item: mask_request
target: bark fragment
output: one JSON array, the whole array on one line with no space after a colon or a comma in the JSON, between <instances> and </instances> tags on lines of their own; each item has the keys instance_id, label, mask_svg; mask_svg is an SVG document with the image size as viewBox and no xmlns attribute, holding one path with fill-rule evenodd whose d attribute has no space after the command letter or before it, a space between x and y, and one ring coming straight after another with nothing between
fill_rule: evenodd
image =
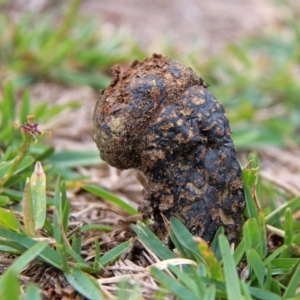
<instances>
[{"instance_id":1,"label":"bark fragment","mask_svg":"<svg viewBox=\"0 0 300 300\"><path fill-rule=\"evenodd\" d=\"M94 113L94 139L100 151L102 159L120 169L136 168L142 171L148 180L144 193L145 203L139 209L142 214L153 219L156 233L161 239L165 239L167 234L163 223L162 214L168 219L173 215L183 222L193 235L200 236L207 241L211 241L217 229L222 225L230 242L238 241L243 219L243 213L245 202L241 170L230 134L229 123L223 107L208 90L202 79L190 68L172 59L155 54L141 62L136 62L121 76L117 70L111 84L102 94L96 105Z\"/></svg>"}]
</instances>

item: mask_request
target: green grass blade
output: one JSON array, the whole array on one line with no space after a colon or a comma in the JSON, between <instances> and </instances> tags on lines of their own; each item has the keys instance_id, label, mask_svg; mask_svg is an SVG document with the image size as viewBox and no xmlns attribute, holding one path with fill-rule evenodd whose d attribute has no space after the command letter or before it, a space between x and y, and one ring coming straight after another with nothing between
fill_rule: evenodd
<instances>
[{"instance_id":1,"label":"green grass blade","mask_svg":"<svg viewBox=\"0 0 300 300\"><path fill-rule=\"evenodd\" d=\"M95 242L95 257L94 261L93 268L94 269L98 271L99 271L101 267L100 258L100 248L98 239L96 239Z\"/></svg>"},{"instance_id":2,"label":"green grass blade","mask_svg":"<svg viewBox=\"0 0 300 300\"><path fill-rule=\"evenodd\" d=\"M114 261L128 248L131 242L130 240L129 240L115 247L109 251L104 254L100 259L100 264L101 266L105 266L109 263Z\"/></svg>"},{"instance_id":3,"label":"green grass blade","mask_svg":"<svg viewBox=\"0 0 300 300\"><path fill-rule=\"evenodd\" d=\"M203 298L201 299L206 300L215 300L216 298L216 287L212 285L208 287Z\"/></svg>"},{"instance_id":4,"label":"green grass blade","mask_svg":"<svg viewBox=\"0 0 300 300\"><path fill-rule=\"evenodd\" d=\"M30 182L31 193L32 203L32 210L33 212L35 229L37 230L43 228L45 222L46 216L46 201L47 203L46 194L46 176L43 170L41 163L38 161L35 166L33 174L31 175Z\"/></svg>"},{"instance_id":5,"label":"green grass blade","mask_svg":"<svg viewBox=\"0 0 300 300\"><path fill-rule=\"evenodd\" d=\"M237 266L243 257L244 255L246 250L245 249L244 239L243 238L235 250L233 254L234 259L235 263L236 267Z\"/></svg>"},{"instance_id":6,"label":"green grass blade","mask_svg":"<svg viewBox=\"0 0 300 300\"><path fill-rule=\"evenodd\" d=\"M25 293L23 300L42 300L41 293L40 289L35 285L31 283L29 284L28 284L26 288Z\"/></svg>"},{"instance_id":7,"label":"green grass blade","mask_svg":"<svg viewBox=\"0 0 300 300\"><path fill-rule=\"evenodd\" d=\"M272 273L272 268L270 264L268 264L266 268L266 275L264 284L263 289L266 290L271 291L271 287Z\"/></svg>"},{"instance_id":8,"label":"green grass blade","mask_svg":"<svg viewBox=\"0 0 300 300\"><path fill-rule=\"evenodd\" d=\"M169 236L178 252L180 256L180 257L187 258L193 260L195 260L193 255L192 255L191 251L182 245L182 244L178 239L176 235L175 235L173 231L170 231Z\"/></svg>"},{"instance_id":9,"label":"green grass blade","mask_svg":"<svg viewBox=\"0 0 300 300\"><path fill-rule=\"evenodd\" d=\"M282 292L281 285L277 280L273 279L271 279L271 291L276 294L279 295L281 295Z\"/></svg>"},{"instance_id":10,"label":"green grass blade","mask_svg":"<svg viewBox=\"0 0 300 300\"><path fill-rule=\"evenodd\" d=\"M242 280L241 282L241 286L243 294L245 300L251 300L253 299L250 292L249 287L246 283L246 282Z\"/></svg>"},{"instance_id":11,"label":"green grass blade","mask_svg":"<svg viewBox=\"0 0 300 300\"><path fill-rule=\"evenodd\" d=\"M261 233L257 221L257 219L251 218L246 221L243 227L243 238L245 246L246 251L250 249L255 249L262 257L262 250Z\"/></svg>"},{"instance_id":12,"label":"green grass blade","mask_svg":"<svg viewBox=\"0 0 300 300\"><path fill-rule=\"evenodd\" d=\"M0 195L0 207L3 206L5 206L9 204L10 202L10 201L9 197Z\"/></svg>"},{"instance_id":13,"label":"green grass blade","mask_svg":"<svg viewBox=\"0 0 300 300\"><path fill-rule=\"evenodd\" d=\"M133 230L134 230L138 237L142 242L143 243L162 260L164 260L172 258L176 258L176 255L160 240L155 235L144 223L138 221L137 225L132 225Z\"/></svg>"},{"instance_id":14,"label":"green grass blade","mask_svg":"<svg viewBox=\"0 0 300 300\"><path fill-rule=\"evenodd\" d=\"M251 189L256 185L258 177L259 167L256 154L250 153L248 157L248 161L252 163L251 164L249 168L247 168L243 169L243 180L245 184L246 185Z\"/></svg>"},{"instance_id":15,"label":"green grass blade","mask_svg":"<svg viewBox=\"0 0 300 300\"><path fill-rule=\"evenodd\" d=\"M263 261L263 264L266 266L274 260L278 256L288 248L287 245L283 245L278 248Z\"/></svg>"},{"instance_id":16,"label":"green grass blade","mask_svg":"<svg viewBox=\"0 0 300 300\"><path fill-rule=\"evenodd\" d=\"M224 234L224 227L220 226L222 227L219 227L211 243L211 248L213 252L214 252L216 257L219 261L221 260L221 256L218 240L218 238L220 234Z\"/></svg>"},{"instance_id":17,"label":"green grass blade","mask_svg":"<svg viewBox=\"0 0 300 300\"><path fill-rule=\"evenodd\" d=\"M290 269L295 268L299 261L299 258L276 258L271 262L272 266L279 268L283 268Z\"/></svg>"},{"instance_id":18,"label":"green grass blade","mask_svg":"<svg viewBox=\"0 0 300 300\"><path fill-rule=\"evenodd\" d=\"M199 290L196 283L195 278L194 279L191 275L186 273L178 267L177 266L169 265L168 268L172 273L176 275L177 279L179 279L182 284L187 288L196 296L201 298L201 294L199 294Z\"/></svg>"},{"instance_id":19,"label":"green grass blade","mask_svg":"<svg viewBox=\"0 0 300 300\"><path fill-rule=\"evenodd\" d=\"M293 218L292 213L290 208L287 208L285 214L285 231L284 244L288 246L291 246L293 238Z\"/></svg>"},{"instance_id":20,"label":"green grass blade","mask_svg":"<svg viewBox=\"0 0 300 300\"><path fill-rule=\"evenodd\" d=\"M0 207L0 224L2 227L16 231L19 231L21 228L20 222L19 221L13 212L14 211L7 210L3 208Z\"/></svg>"},{"instance_id":21,"label":"green grass blade","mask_svg":"<svg viewBox=\"0 0 300 300\"><path fill-rule=\"evenodd\" d=\"M26 181L24 190L23 194L22 205L23 219L24 225L27 235L31 237L35 237L36 233L35 231L34 220L33 209L32 196L31 191L29 178L27 178Z\"/></svg>"},{"instance_id":22,"label":"green grass blade","mask_svg":"<svg viewBox=\"0 0 300 300\"><path fill-rule=\"evenodd\" d=\"M223 268L224 276L226 284L226 289L228 300L231 300L242 299L241 289L239 280L233 256L231 253L229 243L225 236L220 234L219 239L219 243L222 255Z\"/></svg>"},{"instance_id":23,"label":"green grass blade","mask_svg":"<svg viewBox=\"0 0 300 300\"><path fill-rule=\"evenodd\" d=\"M263 290L259 288L253 287L250 286L249 289L252 296L258 299L265 300L280 300L283 299L279 296L269 291Z\"/></svg>"},{"instance_id":24,"label":"green grass blade","mask_svg":"<svg viewBox=\"0 0 300 300\"><path fill-rule=\"evenodd\" d=\"M11 270L9 270L4 273L0 278L0 299L3 300L15 300L20 299L20 291L19 280L17 274Z\"/></svg>"},{"instance_id":25,"label":"green grass blade","mask_svg":"<svg viewBox=\"0 0 300 300\"><path fill-rule=\"evenodd\" d=\"M101 224L86 224L82 226L80 231L83 232L89 231L92 230L96 230L101 231L110 232L114 229L110 226Z\"/></svg>"},{"instance_id":26,"label":"green grass blade","mask_svg":"<svg viewBox=\"0 0 300 300\"><path fill-rule=\"evenodd\" d=\"M287 202L280 206L276 209L274 210L265 217L265 221L270 224L272 224L278 217L278 219L283 215L286 208L291 207L291 208L298 207L300 206L300 196L293 198Z\"/></svg>"},{"instance_id":27,"label":"green grass blade","mask_svg":"<svg viewBox=\"0 0 300 300\"><path fill-rule=\"evenodd\" d=\"M62 226L65 232L69 231L68 230L68 227L70 211L70 203L67 198L67 191L65 182L62 182L61 185L61 195L62 217Z\"/></svg>"},{"instance_id":28,"label":"green grass blade","mask_svg":"<svg viewBox=\"0 0 300 300\"><path fill-rule=\"evenodd\" d=\"M80 255L80 253L76 253L73 249L69 248L64 245L64 250L66 253L67 254L71 256L76 262L77 263L84 267L85 268L89 268L90 266Z\"/></svg>"},{"instance_id":29,"label":"green grass blade","mask_svg":"<svg viewBox=\"0 0 300 300\"><path fill-rule=\"evenodd\" d=\"M104 162L100 160L99 151L61 151L63 152L54 153L49 159L50 162L58 165L62 168L75 168L79 166L92 166L100 164Z\"/></svg>"},{"instance_id":30,"label":"green grass blade","mask_svg":"<svg viewBox=\"0 0 300 300\"><path fill-rule=\"evenodd\" d=\"M265 272L265 268L261 259L257 252L253 249L251 249L247 251L247 258L248 264L250 264L255 274L261 288L265 287L264 286Z\"/></svg>"},{"instance_id":31,"label":"green grass blade","mask_svg":"<svg viewBox=\"0 0 300 300\"><path fill-rule=\"evenodd\" d=\"M88 299L95 299L99 300L103 299L103 297L99 287L95 281L95 280L90 277L90 276L79 269L78 268L74 268L69 272L64 274L67 280L73 287L76 290L82 295Z\"/></svg>"},{"instance_id":32,"label":"green grass blade","mask_svg":"<svg viewBox=\"0 0 300 300\"><path fill-rule=\"evenodd\" d=\"M161 284L164 286L176 296L179 298L177 299L186 300L198 300L199 298L195 295L188 289L181 284L175 279L166 274L162 271L157 268L153 267L151 269L151 273L159 282Z\"/></svg>"},{"instance_id":33,"label":"green grass blade","mask_svg":"<svg viewBox=\"0 0 300 300\"><path fill-rule=\"evenodd\" d=\"M173 217L171 217L170 222L170 224L172 231L176 237L179 243L185 248L185 252L189 253L188 254L188 258L192 258L198 262L199 264L200 262L205 264L205 262L197 245L194 241L192 235L188 230L177 218Z\"/></svg>"},{"instance_id":34,"label":"green grass blade","mask_svg":"<svg viewBox=\"0 0 300 300\"><path fill-rule=\"evenodd\" d=\"M25 156L18 167L17 168L13 173L13 176L19 173L25 169L30 166L34 163L34 158L31 156ZM0 164L0 178L4 176L5 173L9 170L13 163L13 160L6 162Z\"/></svg>"},{"instance_id":35,"label":"green grass blade","mask_svg":"<svg viewBox=\"0 0 300 300\"><path fill-rule=\"evenodd\" d=\"M112 203L113 203L131 215L134 215L138 213L138 211L130 205L125 202L118 197L111 193L99 187L92 185L83 185L82 188L102 198L107 200Z\"/></svg>"},{"instance_id":36,"label":"green grass blade","mask_svg":"<svg viewBox=\"0 0 300 300\"><path fill-rule=\"evenodd\" d=\"M27 249L28 249L37 243L37 242L27 237L22 235L6 229L0 228L0 236L1 236L15 243L20 245L21 250L23 246ZM39 255L40 258L44 260L48 263L59 269L62 269L62 259L60 255L55 251L49 247L47 246Z\"/></svg>"},{"instance_id":37,"label":"green grass blade","mask_svg":"<svg viewBox=\"0 0 300 300\"><path fill-rule=\"evenodd\" d=\"M73 236L72 247L73 251L79 255L80 255L81 251L82 243L82 236L78 234L75 233Z\"/></svg>"},{"instance_id":38,"label":"green grass blade","mask_svg":"<svg viewBox=\"0 0 300 300\"><path fill-rule=\"evenodd\" d=\"M19 273L21 272L23 268L24 268L40 254L46 248L48 244L47 241L43 241L41 242L37 242L27 250L12 263L12 265L10 265L9 269L18 274Z\"/></svg>"},{"instance_id":39,"label":"green grass blade","mask_svg":"<svg viewBox=\"0 0 300 300\"><path fill-rule=\"evenodd\" d=\"M299 287L300 269L300 261L299 261L291 278L284 293L283 298L283 299L287 299L293 297L295 297L296 293L296 291Z\"/></svg>"},{"instance_id":40,"label":"green grass blade","mask_svg":"<svg viewBox=\"0 0 300 300\"><path fill-rule=\"evenodd\" d=\"M18 254L25 252L27 249L27 248L23 246L18 243L12 241L1 239L0 240L0 251L3 252Z\"/></svg>"},{"instance_id":41,"label":"green grass blade","mask_svg":"<svg viewBox=\"0 0 300 300\"><path fill-rule=\"evenodd\" d=\"M247 210L249 217L250 218L256 218L254 219L258 220L258 213L256 205L254 200L252 196L250 188L246 185L244 187L246 200L246 204Z\"/></svg>"},{"instance_id":42,"label":"green grass blade","mask_svg":"<svg viewBox=\"0 0 300 300\"><path fill-rule=\"evenodd\" d=\"M260 210L258 213L258 225L260 232L261 247L260 248L261 253L260 254L262 258L265 258L267 254L267 236L266 231L265 218L262 212Z\"/></svg>"},{"instance_id":43,"label":"green grass blade","mask_svg":"<svg viewBox=\"0 0 300 300\"><path fill-rule=\"evenodd\" d=\"M61 229L59 225L59 218L62 214L61 203L61 191L60 187L61 183L60 177L58 177L57 180L55 188L55 191L53 203L56 210L57 211L53 211L53 231L54 239L58 242L56 243L61 243L62 237Z\"/></svg>"}]
</instances>

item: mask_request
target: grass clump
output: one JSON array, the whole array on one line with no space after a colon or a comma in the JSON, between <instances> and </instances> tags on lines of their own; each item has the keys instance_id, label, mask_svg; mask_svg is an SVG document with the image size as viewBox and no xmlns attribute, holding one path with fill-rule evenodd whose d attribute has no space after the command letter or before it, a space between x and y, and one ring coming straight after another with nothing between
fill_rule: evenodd
<instances>
[{"instance_id":1,"label":"grass clump","mask_svg":"<svg viewBox=\"0 0 300 300\"><path fill-rule=\"evenodd\" d=\"M80 17L78 13L80 0L73 0L69 6L61 4L64 13L57 25L57 17L48 15L35 20L34 15L24 14L18 22L12 23L8 16L0 15L0 33L1 37L0 46L0 64L4 78L13 78L17 85L22 87L40 80L50 80L66 84L88 85L97 89L106 87L109 82L109 69L113 64L138 59L142 56L142 52L128 34L122 31L116 32L111 36L106 34L105 29L95 21Z\"/></svg>"}]
</instances>

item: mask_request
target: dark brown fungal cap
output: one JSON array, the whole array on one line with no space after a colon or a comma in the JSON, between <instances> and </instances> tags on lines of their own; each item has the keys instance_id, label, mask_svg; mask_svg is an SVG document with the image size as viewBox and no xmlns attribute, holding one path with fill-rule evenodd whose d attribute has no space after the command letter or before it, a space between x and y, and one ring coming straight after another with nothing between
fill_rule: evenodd
<instances>
[{"instance_id":1,"label":"dark brown fungal cap","mask_svg":"<svg viewBox=\"0 0 300 300\"><path fill-rule=\"evenodd\" d=\"M161 214L168 219L173 215L181 220L194 235L200 236L207 241L211 241L217 229L222 225L230 242L237 241L243 221L243 212L245 204L241 170L230 134L229 124L223 106L208 91L202 79L190 68L172 59L155 54L141 62L136 62L121 76L118 66L113 67L113 79L109 87L104 91L95 107L94 118L94 139L100 151L102 159L119 169L136 168L142 171L148 180L144 195L146 202L139 210L146 217L151 217L154 221L156 232L163 240L167 235Z\"/></svg>"}]
</instances>

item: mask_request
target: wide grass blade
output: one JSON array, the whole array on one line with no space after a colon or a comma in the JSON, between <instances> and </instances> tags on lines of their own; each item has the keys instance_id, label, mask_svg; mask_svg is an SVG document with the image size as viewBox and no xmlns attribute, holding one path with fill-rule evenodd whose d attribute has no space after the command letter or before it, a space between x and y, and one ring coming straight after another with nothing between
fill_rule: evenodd
<instances>
[{"instance_id":1,"label":"wide grass blade","mask_svg":"<svg viewBox=\"0 0 300 300\"><path fill-rule=\"evenodd\" d=\"M252 196L250 188L246 185L244 187L246 201L246 205L249 218L254 218L258 220L258 213L256 205L254 200Z\"/></svg>"},{"instance_id":2,"label":"wide grass blade","mask_svg":"<svg viewBox=\"0 0 300 300\"><path fill-rule=\"evenodd\" d=\"M138 211L130 205L118 197L111 193L101 188L94 185L83 185L82 188L104 199L105 199L121 208L123 210L132 215L138 214Z\"/></svg>"},{"instance_id":3,"label":"wide grass blade","mask_svg":"<svg viewBox=\"0 0 300 300\"><path fill-rule=\"evenodd\" d=\"M253 249L251 249L247 251L247 259L248 263L252 268L255 274L261 288L265 287L264 286L265 270L265 269L264 265L260 257L257 252Z\"/></svg>"},{"instance_id":4,"label":"wide grass blade","mask_svg":"<svg viewBox=\"0 0 300 300\"><path fill-rule=\"evenodd\" d=\"M216 287L212 285L208 287L203 298L201 299L206 300L215 300L216 298Z\"/></svg>"},{"instance_id":5,"label":"wide grass blade","mask_svg":"<svg viewBox=\"0 0 300 300\"><path fill-rule=\"evenodd\" d=\"M176 276L184 286L190 290L194 295L200 298L201 298L202 295L199 293L199 289L195 280L193 277L186 273L178 267L177 266L169 265L168 267L171 272L176 275ZM200 275L198 279L200 279L201 281Z\"/></svg>"},{"instance_id":6,"label":"wide grass blade","mask_svg":"<svg viewBox=\"0 0 300 300\"><path fill-rule=\"evenodd\" d=\"M242 297L240 283L236 268L234 259L232 254L231 253L229 243L225 236L220 234L219 239L219 243L221 251L224 271L224 276L226 284L226 288L228 300L231 300L242 299Z\"/></svg>"},{"instance_id":7,"label":"wide grass blade","mask_svg":"<svg viewBox=\"0 0 300 300\"><path fill-rule=\"evenodd\" d=\"M92 166L101 164L102 162L99 155L99 151L89 151L85 150L87 151L62 151L58 153L53 154L49 159L50 162L59 165L60 168L75 168L81 166Z\"/></svg>"},{"instance_id":8,"label":"wide grass blade","mask_svg":"<svg viewBox=\"0 0 300 300\"><path fill-rule=\"evenodd\" d=\"M258 224L257 219L253 218L251 218L246 221L243 227L243 231L244 243L246 251L250 249L255 249L262 258L262 253L263 251L262 246L261 231Z\"/></svg>"},{"instance_id":9,"label":"wide grass blade","mask_svg":"<svg viewBox=\"0 0 300 300\"><path fill-rule=\"evenodd\" d=\"M22 250L22 248L28 249L36 244L37 242L25 236L6 229L0 228L0 235L8 240L14 242L10 245L14 248ZM58 253L48 246L39 254L39 257L48 263L55 267L59 269L62 269L62 259L60 255ZM17 247L14 247L14 244L17 244Z\"/></svg>"},{"instance_id":10,"label":"wide grass blade","mask_svg":"<svg viewBox=\"0 0 300 300\"><path fill-rule=\"evenodd\" d=\"M46 248L48 244L47 241L43 241L41 242L37 242L31 247L27 250L12 263L8 269L9 270L10 270L17 274L21 272L23 268L24 268L40 254Z\"/></svg>"},{"instance_id":11,"label":"wide grass blade","mask_svg":"<svg viewBox=\"0 0 300 300\"><path fill-rule=\"evenodd\" d=\"M219 227L215 234L215 235L211 243L211 249L215 254L216 257L220 262L221 258L220 248L219 245L218 238L220 234L224 234L224 227L220 226L222 227Z\"/></svg>"},{"instance_id":12,"label":"wide grass blade","mask_svg":"<svg viewBox=\"0 0 300 300\"><path fill-rule=\"evenodd\" d=\"M11 270L8 270L1 276L0 281L0 299L3 300L16 300L20 299L20 293L19 280L17 275L18 274Z\"/></svg>"},{"instance_id":13,"label":"wide grass blade","mask_svg":"<svg viewBox=\"0 0 300 300\"><path fill-rule=\"evenodd\" d=\"M151 267L151 273L159 282L161 284L164 286L180 299L183 300L198 300L199 298L195 295L187 288L185 287L175 279L166 274L162 271L157 268L153 267L152 269Z\"/></svg>"},{"instance_id":14,"label":"wide grass blade","mask_svg":"<svg viewBox=\"0 0 300 300\"><path fill-rule=\"evenodd\" d=\"M27 156L26 155L13 173L13 176L19 173L25 169L30 166L34 163L34 159L32 156L28 155ZM11 161L1 163L0 166L0 178L4 176L5 173L9 170L12 165L14 161L15 160L11 160Z\"/></svg>"},{"instance_id":15,"label":"wide grass blade","mask_svg":"<svg viewBox=\"0 0 300 300\"><path fill-rule=\"evenodd\" d=\"M241 286L243 294L245 300L251 300L253 299L250 292L249 287L246 283L245 281L241 281Z\"/></svg>"},{"instance_id":16,"label":"wide grass blade","mask_svg":"<svg viewBox=\"0 0 300 300\"><path fill-rule=\"evenodd\" d=\"M254 287L250 286L249 289L251 295L257 299L266 300L281 300L282 298L278 295L269 291Z\"/></svg>"},{"instance_id":17,"label":"wide grass blade","mask_svg":"<svg viewBox=\"0 0 300 300\"><path fill-rule=\"evenodd\" d=\"M290 208L287 208L285 214L285 229L284 244L288 246L291 246L293 238L293 218L292 213Z\"/></svg>"},{"instance_id":18,"label":"wide grass blade","mask_svg":"<svg viewBox=\"0 0 300 300\"><path fill-rule=\"evenodd\" d=\"M74 268L69 272L64 274L68 282L82 295L88 299L95 299L99 300L103 299L103 297L98 285L97 284L95 280L90 277L90 276L79 269L78 268Z\"/></svg>"},{"instance_id":19,"label":"wide grass blade","mask_svg":"<svg viewBox=\"0 0 300 300\"><path fill-rule=\"evenodd\" d=\"M43 228L45 222L46 216L46 206L47 202L46 195L46 176L42 167L41 163L38 161L35 166L33 174L31 175L30 182L32 202L32 206L34 218L35 229L37 230Z\"/></svg>"},{"instance_id":20,"label":"wide grass blade","mask_svg":"<svg viewBox=\"0 0 300 300\"><path fill-rule=\"evenodd\" d=\"M16 231L19 231L21 228L20 222L19 221L13 212L14 211L7 210L1 207L0 208L0 226L2 227Z\"/></svg>"},{"instance_id":21,"label":"wide grass blade","mask_svg":"<svg viewBox=\"0 0 300 300\"><path fill-rule=\"evenodd\" d=\"M100 265L104 267L105 266L110 263L116 260L129 246L131 242L130 240L129 240L115 247L109 251L104 254L100 259Z\"/></svg>"},{"instance_id":22,"label":"wide grass blade","mask_svg":"<svg viewBox=\"0 0 300 300\"><path fill-rule=\"evenodd\" d=\"M31 247L13 262L3 275L0 278L0 299L5 299L9 300L16 299L20 299L20 294L19 281L17 276L22 270L24 268L33 260L48 246L46 240L41 242L37 243ZM38 299L36 298L29 298L32 299Z\"/></svg>"},{"instance_id":23,"label":"wide grass blade","mask_svg":"<svg viewBox=\"0 0 300 300\"><path fill-rule=\"evenodd\" d=\"M41 293L40 289L35 285L31 283L29 283L26 288L25 293L23 300L42 300Z\"/></svg>"},{"instance_id":24,"label":"wide grass blade","mask_svg":"<svg viewBox=\"0 0 300 300\"><path fill-rule=\"evenodd\" d=\"M242 259L244 255L246 250L245 249L244 239L243 238L235 250L233 254L234 262L235 260L235 265L237 266Z\"/></svg>"},{"instance_id":25,"label":"wide grass blade","mask_svg":"<svg viewBox=\"0 0 300 300\"><path fill-rule=\"evenodd\" d=\"M137 225L132 225L133 230L134 230L138 237L146 247L147 247L153 252L162 260L173 258L176 258L176 256L162 241L158 239L155 235L144 223L138 221Z\"/></svg>"},{"instance_id":26,"label":"wide grass blade","mask_svg":"<svg viewBox=\"0 0 300 300\"><path fill-rule=\"evenodd\" d=\"M0 195L0 207L3 206L5 206L9 204L10 202L10 201L9 197Z\"/></svg>"},{"instance_id":27,"label":"wide grass blade","mask_svg":"<svg viewBox=\"0 0 300 300\"><path fill-rule=\"evenodd\" d=\"M190 258L196 260L199 264L200 262L206 264L197 245L193 239L192 235L188 230L177 218L173 217L171 217L170 222L171 229L174 234L176 238L178 243L184 248L184 252L187 254L187 258Z\"/></svg>"},{"instance_id":28,"label":"wide grass blade","mask_svg":"<svg viewBox=\"0 0 300 300\"><path fill-rule=\"evenodd\" d=\"M291 278L284 293L283 298L284 299L286 299L291 298L296 296L296 290L299 289L300 270L300 269L300 259Z\"/></svg>"},{"instance_id":29,"label":"wide grass blade","mask_svg":"<svg viewBox=\"0 0 300 300\"><path fill-rule=\"evenodd\" d=\"M35 237L36 234L35 229L34 219L33 208L32 197L30 183L29 178L27 178L25 185L22 201L22 205L23 219L25 229L28 236Z\"/></svg>"}]
</instances>

